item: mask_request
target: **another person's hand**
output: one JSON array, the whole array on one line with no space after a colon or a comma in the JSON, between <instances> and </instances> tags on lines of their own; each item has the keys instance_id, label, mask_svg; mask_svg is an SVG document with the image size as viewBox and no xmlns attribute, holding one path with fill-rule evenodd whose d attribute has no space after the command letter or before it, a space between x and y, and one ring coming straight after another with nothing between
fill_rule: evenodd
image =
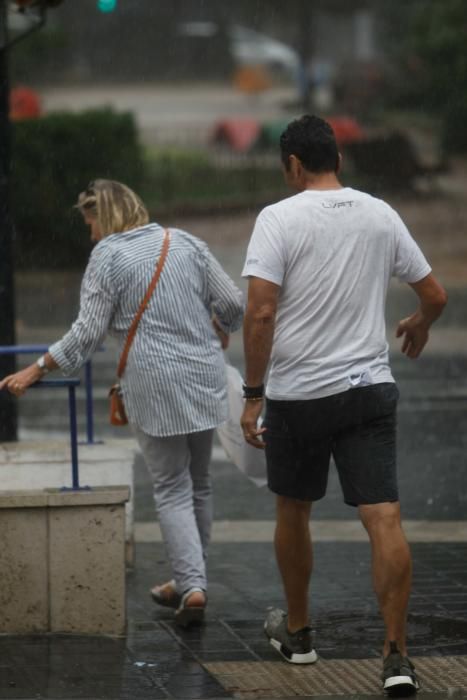
<instances>
[{"instance_id":1,"label":"another person's hand","mask_svg":"<svg viewBox=\"0 0 467 700\"><path fill-rule=\"evenodd\" d=\"M414 359L419 357L429 338L429 329L430 325L419 311L414 314L400 321L397 328L396 333L397 338L403 337L401 351L410 358Z\"/></svg>"},{"instance_id":2,"label":"another person's hand","mask_svg":"<svg viewBox=\"0 0 467 700\"><path fill-rule=\"evenodd\" d=\"M262 412L263 402L262 400L246 400L243 413L240 421L245 440L251 445L259 449L265 449L265 444L261 437L266 431L266 428L262 428L258 429L258 421Z\"/></svg>"},{"instance_id":3,"label":"another person's hand","mask_svg":"<svg viewBox=\"0 0 467 700\"><path fill-rule=\"evenodd\" d=\"M18 397L24 394L28 387L37 382L42 376L42 372L36 363L34 363L26 368L4 378L0 383L0 390L7 389L12 394Z\"/></svg>"},{"instance_id":4,"label":"another person's hand","mask_svg":"<svg viewBox=\"0 0 467 700\"><path fill-rule=\"evenodd\" d=\"M212 323L215 331L221 343L222 350L226 350L228 347L230 338L229 334L222 330L222 329L214 317Z\"/></svg>"}]
</instances>

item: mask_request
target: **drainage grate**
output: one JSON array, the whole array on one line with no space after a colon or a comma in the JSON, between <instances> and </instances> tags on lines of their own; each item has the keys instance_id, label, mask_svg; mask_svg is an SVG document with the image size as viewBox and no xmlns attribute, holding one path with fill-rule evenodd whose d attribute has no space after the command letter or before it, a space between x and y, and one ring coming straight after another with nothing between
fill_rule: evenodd
<instances>
[{"instance_id":1,"label":"drainage grate","mask_svg":"<svg viewBox=\"0 0 467 700\"><path fill-rule=\"evenodd\" d=\"M328 695L348 695L352 693L371 695L380 693L381 662L377 659L349 660L320 660L317 664L299 667L290 665L284 662L216 662L204 664L206 668L234 698L245 700L252 698L281 698L293 696ZM452 656L448 657L419 657L414 659L417 671L424 691L431 692L446 690L463 689L467 690L467 656Z\"/></svg>"}]
</instances>

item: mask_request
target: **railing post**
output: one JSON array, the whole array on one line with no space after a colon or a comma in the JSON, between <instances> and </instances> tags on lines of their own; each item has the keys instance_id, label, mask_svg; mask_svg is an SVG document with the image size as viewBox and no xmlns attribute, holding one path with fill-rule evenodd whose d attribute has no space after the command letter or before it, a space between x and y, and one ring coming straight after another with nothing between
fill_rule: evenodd
<instances>
[{"instance_id":1,"label":"railing post","mask_svg":"<svg viewBox=\"0 0 467 700\"><path fill-rule=\"evenodd\" d=\"M75 386L68 386L69 408L70 430L71 449L72 471L72 490L80 490L79 479L78 455L77 440L77 429L76 406L76 401Z\"/></svg>"},{"instance_id":2,"label":"railing post","mask_svg":"<svg viewBox=\"0 0 467 700\"><path fill-rule=\"evenodd\" d=\"M67 387L68 391L69 413L70 442L71 452L72 480L72 487L62 487L61 491L67 491L90 490L89 486L80 487L79 478L78 449L77 430L76 395L75 389L80 383L78 378L65 378L63 379L44 379L32 384L30 388L53 387Z\"/></svg>"},{"instance_id":3,"label":"railing post","mask_svg":"<svg viewBox=\"0 0 467 700\"><path fill-rule=\"evenodd\" d=\"M85 381L86 403L86 428L87 444L94 444L94 429L93 406L92 372L92 365L90 360L85 365Z\"/></svg>"},{"instance_id":4,"label":"railing post","mask_svg":"<svg viewBox=\"0 0 467 700\"><path fill-rule=\"evenodd\" d=\"M94 436L94 421L93 398L92 373L92 360L88 360L85 364L85 390L86 412L86 444L101 444L102 441L95 441ZM48 345L42 344L37 344L33 345L10 345L0 346L0 358L4 356L24 354L45 353L48 349ZM98 350L103 351L105 347L101 346Z\"/></svg>"},{"instance_id":5,"label":"railing post","mask_svg":"<svg viewBox=\"0 0 467 700\"><path fill-rule=\"evenodd\" d=\"M11 160L9 110L8 101L9 97L8 56L7 45L8 41L7 14L9 3L5 0L0 0L0 291L1 329L3 342L10 344L15 344L14 259L13 250L13 229L10 208L10 170ZM14 397L5 392L0 397L0 441L17 441L17 406ZM16 371L16 360L14 356L0 356L0 376L4 377Z\"/></svg>"}]
</instances>

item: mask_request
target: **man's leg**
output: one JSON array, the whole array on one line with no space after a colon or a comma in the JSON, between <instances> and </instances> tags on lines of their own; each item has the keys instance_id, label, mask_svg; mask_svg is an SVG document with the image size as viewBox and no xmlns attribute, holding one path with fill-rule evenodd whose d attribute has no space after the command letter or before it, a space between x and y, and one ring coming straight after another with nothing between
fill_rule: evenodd
<instances>
[{"instance_id":1,"label":"man's leg","mask_svg":"<svg viewBox=\"0 0 467 700\"><path fill-rule=\"evenodd\" d=\"M288 630L293 633L309 625L308 616L308 595L309 585L312 569L312 545L309 527L309 522L311 503L281 496L277 496L277 517L275 535L275 548L277 560L284 586L288 609Z\"/></svg>"},{"instance_id":2,"label":"man's leg","mask_svg":"<svg viewBox=\"0 0 467 700\"><path fill-rule=\"evenodd\" d=\"M389 652L389 641L396 641L399 650L404 657L407 653L406 646L406 629L407 611L411 585L412 566L410 550L401 525L400 512L400 506L398 502L364 505L359 506L360 517L369 535L372 552L372 570L374 587L386 628L386 637L382 656L387 656Z\"/></svg>"}]
</instances>

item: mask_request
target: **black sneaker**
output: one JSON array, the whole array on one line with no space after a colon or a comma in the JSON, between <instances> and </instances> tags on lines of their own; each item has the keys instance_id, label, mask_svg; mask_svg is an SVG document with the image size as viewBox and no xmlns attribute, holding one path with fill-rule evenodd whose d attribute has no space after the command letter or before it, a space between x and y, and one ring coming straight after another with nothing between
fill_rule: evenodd
<instances>
[{"instance_id":1,"label":"black sneaker","mask_svg":"<svg viewBox=\"0 0 467 700\"><path fill-rule=\"evenodd\" d=\"M397 647L397 642L390 642L390 652L387 657L383 660L383 672L382 677L383 685L383 689L389 697L408 697L415 694L419 690L420 685L415 672L414 666L408 658L401 655Z\"/></svg>"},{"instance_id":2,"label":"black sneaker","mask_svg":"<svg viewBox=\"0 0 467 700\"><path fill-rule=\"evenodd\" d=\"M316 651L312 648L311 635L311 629L306 627L294 633L289 632L287 626L287 614L283 611L279 609L271 609L268 613L264 626L265 633L268 638L270 643L283 657L287 662L295 664L310 664L316 662L318 658Z\"/></svg>"}]
</instances>

